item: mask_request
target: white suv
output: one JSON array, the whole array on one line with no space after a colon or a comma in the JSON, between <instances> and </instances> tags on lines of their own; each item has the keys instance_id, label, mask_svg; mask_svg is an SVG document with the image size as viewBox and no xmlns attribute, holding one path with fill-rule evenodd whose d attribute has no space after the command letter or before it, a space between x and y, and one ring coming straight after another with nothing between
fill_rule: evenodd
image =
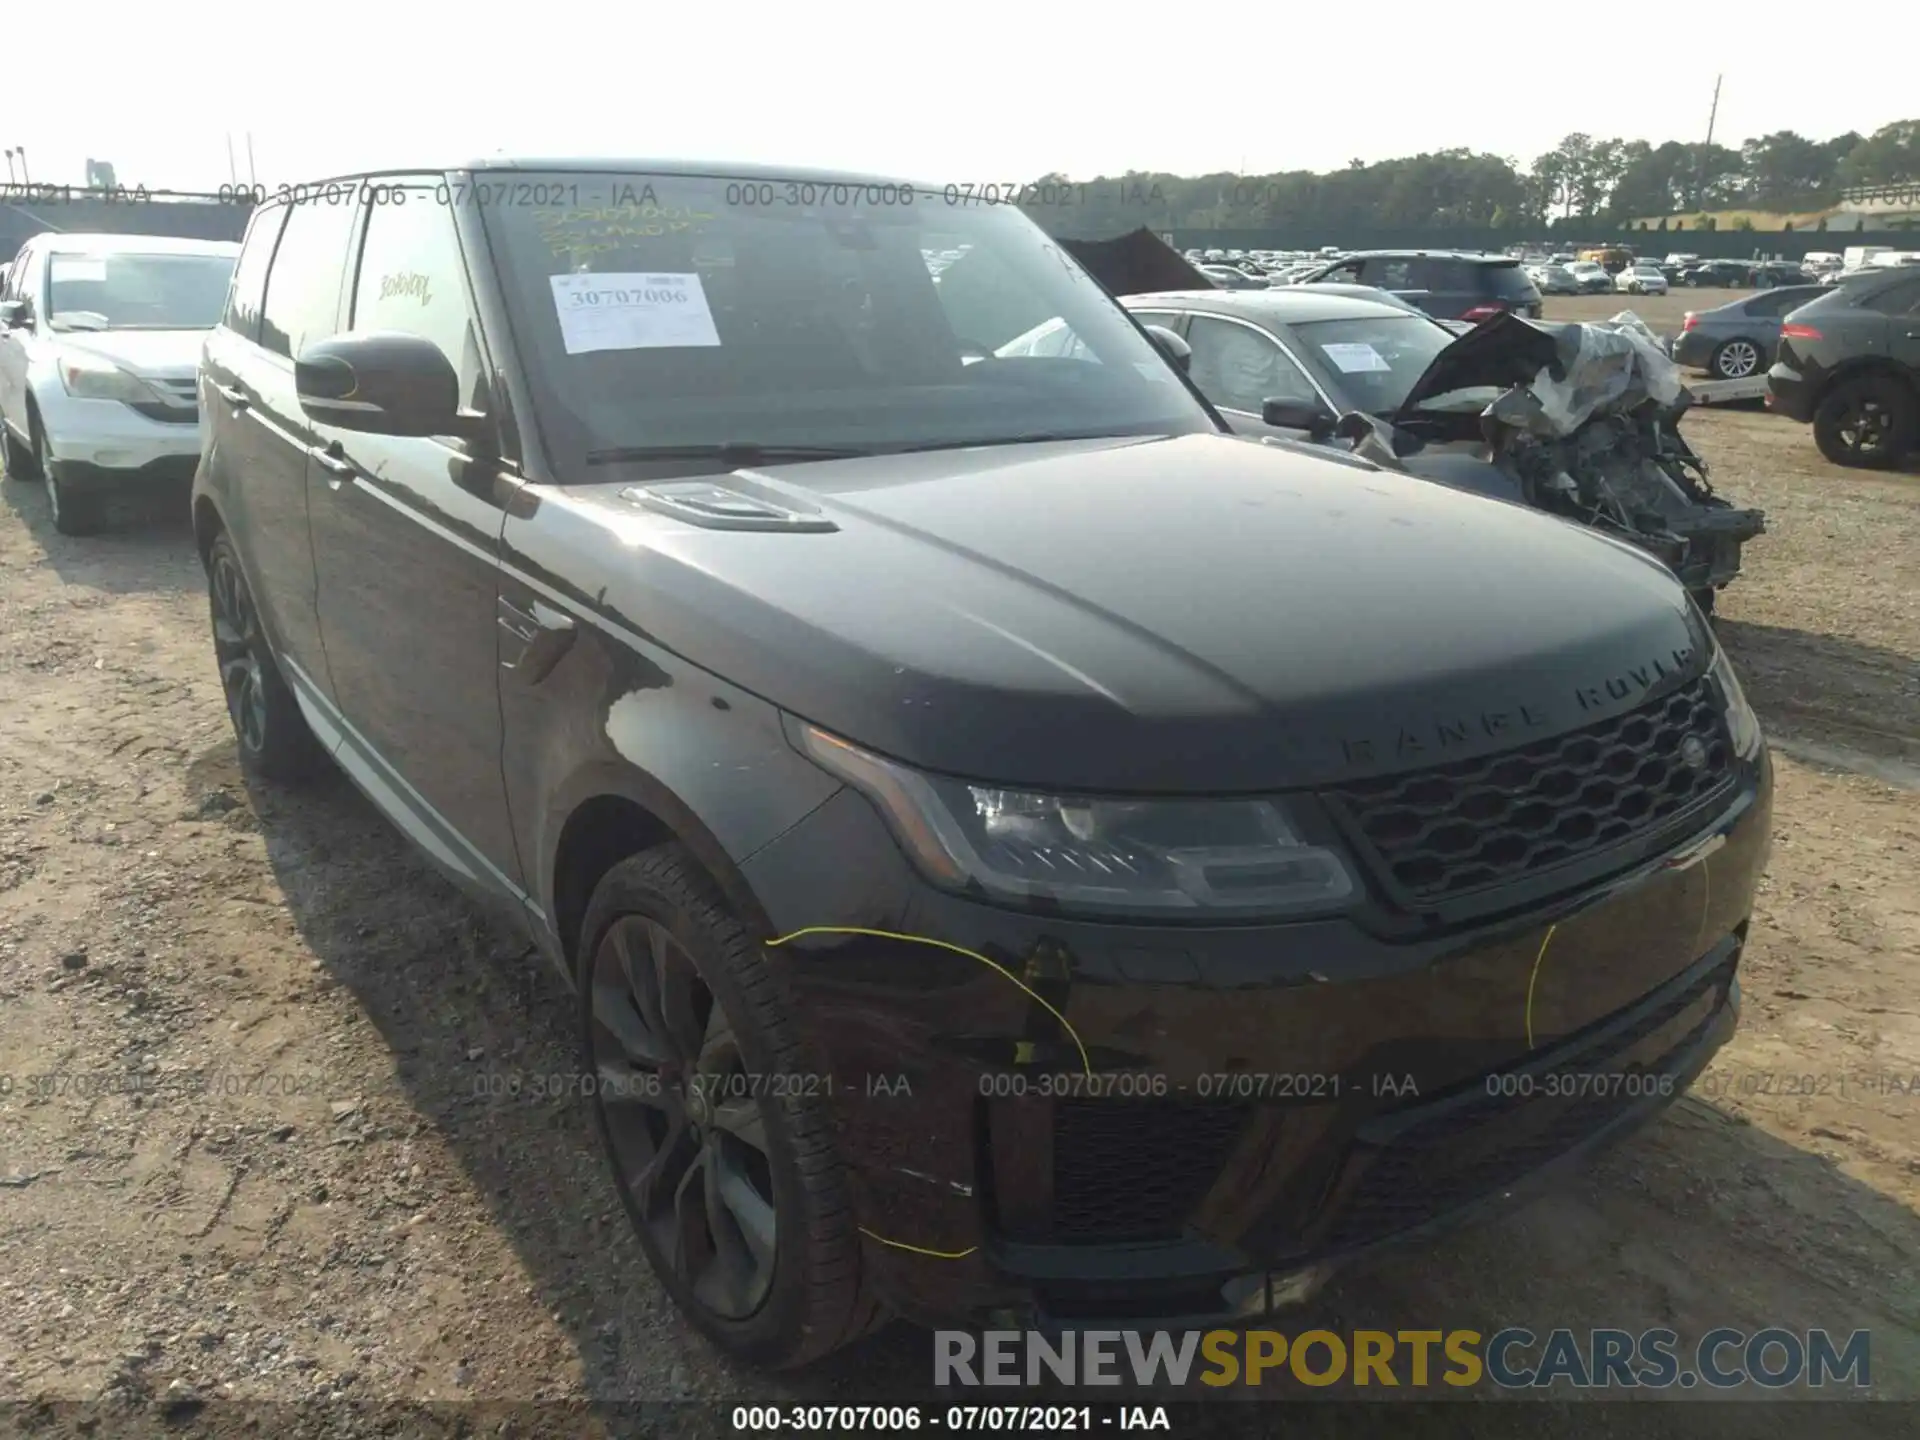
<instances>
[{"instance_id":1,"label":"white suv","mask_svg":"<svg viewBox=\"0 0 1920 1440\"><path fill-rule=\"evenodd\" d=\"M15 257L0 296L0 443L5 472L15 478L41 477L46 481L55 525L64 534L81 534L96 528L112 495L166 485L186 495L201 449L196 379L201 342L221 317L240 247L236 243L138 235L44 233L30 238Z\"/></svg>"}]
</instances>

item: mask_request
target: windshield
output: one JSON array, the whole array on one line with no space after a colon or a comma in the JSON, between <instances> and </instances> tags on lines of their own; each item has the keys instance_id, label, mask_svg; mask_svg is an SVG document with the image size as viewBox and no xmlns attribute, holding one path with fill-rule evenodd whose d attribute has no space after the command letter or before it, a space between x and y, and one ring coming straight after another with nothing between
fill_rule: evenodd
<instances>
[{"instance_id":1,"label":"windshield","mask_svg":"<svg viewBox=\"0 0 1920 1440\"><path fill-rule=\"evenodd\" d=\"M1302 353L1340 404L1376 414L1388 414L1398 409L1413 386L1437 356L1457 338L1452 332L1422 316L1404 315L1306 322L1291 327Z\"/></svg>"},{"instance_id":2,"label":"windshield","mask_svg":"<svg viewBox=\"0 0 1920 1440\"><path fill-rule=\"evenodd\" d=\"M547 200L546 205L489 204L482 211L547 443L562 464L616 462L652 448L749 445L867 451L1003 443L1025 438L1189 433L1218 428L1153 345L1069 255L1011 206L953 203L953 194L889 185L752 180L635 173L514 174L513 192ZM1052 319L1061 323L1069 342L1000 355L1007 342Z\"/></svg>"},{"instance_id":3,"label":"windshield","mask_svg":"<svg viewBox=\"0 0 1920 1440\"><path fill-rule=\"evenodd\" d=\"M55 330L212 329L221 317L236 256L227 255L149 254L123 253L91 254L54 252L49 256L48 321Z\"/></svg>"}]
</instances>

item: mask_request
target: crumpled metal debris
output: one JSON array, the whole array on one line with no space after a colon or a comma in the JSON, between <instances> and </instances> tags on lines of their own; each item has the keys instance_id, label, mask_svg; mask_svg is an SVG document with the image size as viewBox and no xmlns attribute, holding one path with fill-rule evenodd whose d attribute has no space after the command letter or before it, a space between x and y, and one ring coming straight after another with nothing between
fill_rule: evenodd
<instances>
[{"instance_id":1,"label":"crumpled metal debris","mask_svg":"<svg viewBox=\"0 0 1920 1440\"><path fill-rule=\"evenodd\" d=\"M1629 413L1650 399L1664 409L1677 405L1686 391L1680 369L1663 350L1656 334L1634 313L1626 310L1604 322L1565 326L1557 335L1555 366L1540 371L1531 382L1507 391L1486 410L1486 418L1548 439L1570 436L1600 413Z\"/></svg>"}]
</instances>

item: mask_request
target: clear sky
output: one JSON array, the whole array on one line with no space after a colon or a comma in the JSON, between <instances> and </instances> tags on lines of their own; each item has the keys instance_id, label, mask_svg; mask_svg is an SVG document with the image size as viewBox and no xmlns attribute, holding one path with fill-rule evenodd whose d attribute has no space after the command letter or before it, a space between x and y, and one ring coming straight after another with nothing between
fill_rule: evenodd
<instances>
[{"instance_id":1,"label":"clear sky","mask_svg":"<svg viewBox=\"0 0 1920 1440\"><path fill-rule=\"evenodd\" d=\"M1699 14L1636 6L1432 4L1151 6L1146 0L911 3L502 4L455 6L394 0L173 10L123 0L17 5L0 31L0 145L24 147L32 179L81 183L87 157L113 161L122 184L209 190L229 180L228 133L246 179L246 132L252 131L255 177L268 187L362 167L441 162L495 152L687 156L877 170L936 183L1030 179L1056 169L1080 179L1130 168L1190 173L1318 169L1459 145L1527 161L1571 130L1657 141L1703 137L1716 69L1726 74L1716 138L1726 143L1785 127L1819 139L1920 113L1911 44L1896 44L1891 20L1879 44L1851 20L1843 51L1818 41L1818 12L1797 10L1798 43L1752 6L1708 27Z\"/></svg>"}]
</instances>

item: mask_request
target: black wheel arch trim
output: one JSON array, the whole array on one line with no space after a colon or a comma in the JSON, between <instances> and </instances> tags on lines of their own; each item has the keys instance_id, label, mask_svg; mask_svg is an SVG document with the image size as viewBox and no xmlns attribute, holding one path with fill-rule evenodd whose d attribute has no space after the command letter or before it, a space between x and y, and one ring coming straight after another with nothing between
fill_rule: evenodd
<instances>
[{"instance_id":1,"label":"black wheel arch trim","mask_svg":"<svg viewBox=\"0 0 1920 1440\"><path fill-rule=\"evenodd\" d=\"M570 822L587 806L604 798L625 801L655 819L673 840L684 845L719 888L728 905L748 928L761 935L773 935L771 918L740 868L749 855L733 856L695 811L665 781L628 761L598 758L583 762L551 794L540 823L538 901L545 911L544 922L551 942L563 952L554 956L569 970L575 956L565 953L558 899L560 853Z\"/></svg>"}]
</instances>

